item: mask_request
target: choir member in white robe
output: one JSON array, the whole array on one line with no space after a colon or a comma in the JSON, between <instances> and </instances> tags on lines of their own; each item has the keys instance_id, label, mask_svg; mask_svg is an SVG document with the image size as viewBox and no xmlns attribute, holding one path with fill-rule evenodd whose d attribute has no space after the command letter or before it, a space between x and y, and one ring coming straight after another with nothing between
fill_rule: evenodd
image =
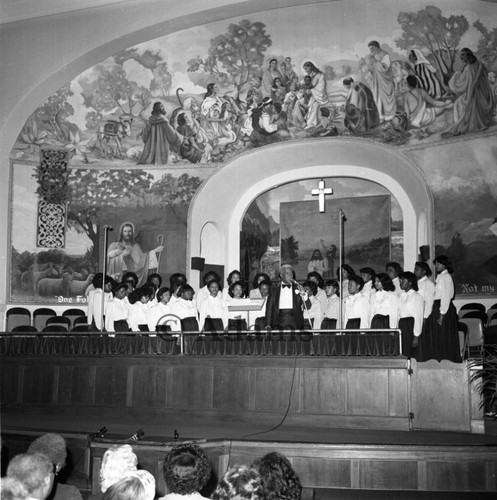
<instances>
[{"instance_id":1,"label":"choir member in white robe","mask_svg":"<svg viewBox=\"0 0 497 500\"><path fill-rule=\"evenodd\" d=\"M435 269L437 274L435 286L434 303L432 318L433 337L434 343L431 347L430 353L432 358L439 360L446 359L458 363L462 362L460 350L457 324L458 320L456 309L453 303L454 291L454 283L451 276L453 270L451 262L447 256L437 256L434 261Z\"/></svg>"},{"instance_id":2,"label":"choir member in white robe","mask_svg":"<svg viewBox=\"0 0 497 500\"><path fill-rule=\"evenodd\" d=\"M227 330L228 326L228 306L226 302L222 297L219 290L219 283L214 279L208 282L207 286L210 294L200 305L199 312L199 323L200 331L211 331L220 332Z\"/></svg>"},{"instance_id":3,"label":"choir member in white robe","mask_svg":"<svg viewBox=\"0 0 497 500\"><path fill-rule=\"evenodd\" d=\"M209 282L212 280L216 280L220 285L221 281L220 276L214 271L209 271L204 274L203 279L204 286L200 289L196 295L196 300L197 310L200 311L200 307L202 302L210 295L207 284Z\"/></svg>"},{"instance_id":4,"label":"choir member in white robe","mask_svg":"<svg viewBox=\"0 0 497 500\"><path fill-rule=\"evenodd\" d=\"M384 328L389 329L397 328L398 320L399 299L395 292L395 288L389 276L385 273L379 273L376 277L375 281L376 293L372 296L371 303L371 329L380 329Z\"/></svg>"},{"instance_id":5,"label":"choir member in white robe","mask_svg":"<svg viewBox=\"0 0 497 500\"><path fill-rule=\"evenodd\" d=\"M132 332L149 331L148 324L148 317L150 309L149 302L155 295L153 287L142 287L133 291L129 296L130 307L127 320L130 328Z\"/></svg>"},{"instance_id":6,"label":"choir member in white robe","mask_svg":"<svg viewBox=\"0 0 497 500\"><path fill-rule=\"evenodd\" d=\"M404 272L399 275L401 288L405 293L401 296L399 304L399 327L402 333L402 354L409 357L417 357L419 342L419 338L422 334L423 320L424 302L422 297L418 292L417 277L411 272Z\"/></svg>"},{"instance_id":7,"label":"choir member in white robe","mask_svg":"<svg viewBox=\"0 0 497 500\"><path fill-rule=\"evenodd\" d=\"M317 292L315 295L319 302L321 307L321 312L322 310L323 314L326 308L327 297L323 287L324 287L324 280L320 272L314 271L310 271L307 276L307 280L313 281L317 286Z\"/></svg>"},{"instance_id":8,"label":"choir member in white robe","mask_svg":"<svg viewBox=\"0 0 497 500\"><path fill-rule=\"evenodd\" d=\"M224 287L222 291L222 298L227 301L228 301L230 297L229 290L230 286L235 283L239 282L243 282L242 281L241 273L237 270L232 270L229 274L227 278L227 286Z\"/></svg>"},{"instance_id":9,"label":"choir member in white robe","mask_svg":"<svg viewBox=\"0 0 497 500\"><path fill-rule=\"evenodd\" d=\"M305 322L304 327L314 329L320 329L323 317L320 300L316 296L318 288L317 284L313 281L307 280L303 285L304 290L307 294L309 301L310 299L311 306L304 309L304 320Z\"/></svg>"},{"instance_id":10,"label":"choir member in white robe","mask_svg":"<svg viewBox=\"0 0 497 500\"><path fill-rule=\"evenodd\" d=\"M270 286L271 284L271 280L269 276L265 273L257 273L254 278L252 285L252 290L250 290L249 297L251 299L258 299L262 298L261 293L260 286L259 288L260 283L264 281L269 282Z\"/></svg>"},{"instance_id":11,"label":"choir member in white robe","mask_svg":"<svg viewBox=\"0 0 497 500\"><path fill-rule=\"evenodd\" d=\"M179 294L179 298L170 305L170 310L171 314L178 316L181 321L182 331L191 332L198 332L199 331L197 306L193 299L195 293L192 287L187 284L181 286Z\"/></svg>"},{"instance_id":12,"label":"choir member in white robe","mask_svg":"<svg viewBox=\"0 0 497 500\"><path fill-rule=\"evenodd\" d=\"M321 326L322 329L336 329L338 321L339 315L340 302L339 289L340 288L339 283L335 280L327 280L324 285L324 289L327 297L326 306L323 319Z\"/></svg>"},{"instance_id":13,"label":"choir member in white robe","mask_svg":"<svg viewBox=\"0 0 497 500\"><path fill-rule=\"evenodd\" d=\"M364 283L362 277L355 275L347 277L349 281L348 286L349 295L345 302L345 315L344 320L345 328L349 329L368 328L369 326L370 307L368 298L361 293Z\"/></svg>"},{"instance_id":14,"label":"choir member in white robe","mask_svg":"<svg viewBox=\"0 0 497 500\"><path fill-rule=\"evenodd\" d=\"M105 318L105 328L107 332L116 332L129 331L129 327L127 323L127 320L130 307L129 301L125 300L128 292L128 287L127 283L119 283L113 290L113 299L107 303Z\"/></svg>"},{"instance_id":15,"label":"choir member in white robe","mask_svg":"<svg viewBox=\"0 0 497 500\"><path fill-rule=\"evenodd\" d=\"M242 301L245 297L243 282L233 282L228 289L228 297L226 300L228 307L228 330L239 332L245 331L249 328L247 322L248 314L246 311L234 310L229 310L229 306L236 306L238 302Z\"/></svg>"},{"instance_id":16,"label":"choir member in white robe","mask_svg":"<svg viewBox=\"0 0 497 500\"><path fill-rule=\"evenodd\" d=\"M90 291L87 298L87 310L88 324L91 326L92 330L102 331L104 324L102 321L102 294L104 294L104 309L103 314L105 315L107 304L112 300L113 296L111 291L117 282L107 275L105 278L105 288L104 285L104 279L102 273L97 273L93 279L92 284L95 289Z\"/></svg>"},{"instance_id":17,"label":"choir member in white robe","mask_svg":"<svg viewBox=\"0 0 497 500\"><path fill-rule=\"evenodd\" d=\"M399 276L403 271L403 270L400 264L396 262L390 262L386 264L386 272L392 281L394 285L395 289L395 293L400 297L402 293L402 288L401 290Z\"/></svg>"},{"instance_id":18,"label":"choir member in white robe","mask_svg":"<svg viewBox=\"0 0 497 500\"><path fill-rule=\"evenodd\" d=\"M148 319L148 323L149 331L154 332L157 328L157 324L159 323L160 319L167 315L171 314L171 307L170 303L171 295L170 288L164 287L160 288L156 295L156 302L150 308Z\"/></svg>"},{"instance_id":19,"label":"choir member in white robe","mask_svg":"<svg viewBox=\"0 0 497 500\"><path fill-rule=\"evenodd\" d=\"M259 331L264 329L266 325L266 304L269 293L272 285L270 280L268 279L259 282L258 287L259 293L259 297L256 296L252 297L252 289L250 299L265 299L260 310L249 311L249 330L254 329Z\"/></svg>"},{"instance_id":20,"label":"choir member in white robe","mask_svg":"<svg viewBox=\"0 0 497 500\"><path fill-rule=\"evenodd\" d=\"M365 267L360 269L360 274L364 281L364 286L362 290L363 295L367 296L370 302L370 303L376 291L375 285L376 273L371 267Z\"/></svg>"}]
</instances>

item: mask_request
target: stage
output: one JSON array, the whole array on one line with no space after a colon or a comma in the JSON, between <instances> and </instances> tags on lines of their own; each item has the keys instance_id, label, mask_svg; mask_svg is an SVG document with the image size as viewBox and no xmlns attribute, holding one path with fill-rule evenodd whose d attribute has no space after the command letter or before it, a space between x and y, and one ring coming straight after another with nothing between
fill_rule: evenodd
<instances>
[{"instance_id":1,"label":"stage","mask_svg":"<svg viewBox=\"0 0 497 500\"><path fill-rule=\"evenodd\" d=\"M130 342L105 337L99 347L80 338L57 344L59 351L54 353L54 345L37 338L37 345L21 342L2 351L2 432L5 442L20 452L20 445L49 430L63 433L79 457L80 472L90 479L95 490L100 457L111 444L124 442L140 428L146 432L143 440L133 444L142 464L160 480L163 456L174 443L175 430L181 440L193 440L205 448L212 459L217 476L230 464L251 462L268 451L281 451L292 461L308 493L325 489L496 492L497 438L484 434L484 420L476 391L469 382L467 363L435 362L416 363L401 356L340 356L308 355L302 339L271 339L272 354L242 354L236 338L225 340L223 347L233 354L168 354L160 338L137 337ZM109 429L102 439L92 436L104 425Z\"/></svg>"}]
</instances>

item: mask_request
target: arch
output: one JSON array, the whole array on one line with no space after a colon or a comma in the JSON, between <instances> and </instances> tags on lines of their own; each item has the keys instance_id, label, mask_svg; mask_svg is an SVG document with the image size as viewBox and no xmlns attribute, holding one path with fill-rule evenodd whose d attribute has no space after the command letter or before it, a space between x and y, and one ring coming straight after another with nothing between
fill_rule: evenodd
<instances>
[{"instance_id":1,"label":"arch","mask_svg":"<svg viewBox=\"0 0 497 500\"><path fill-rule=\"evenodd\" d=\"M188 228L188 258L200 255L200 236L202 228L207 224L214 224L222 234L218 241L219 248L217 252L209 251L218 258L213 264L224 265L227 270L239 267L239 235L244 214L247 208L258 195L281 184L310 178L335 177L350 177L370 180L387 188L398 201L402 210L404 227L404 268L411 269L416 261L420 245L428 245L433 252L433 198L423 174L418 167L399 152L383 145L350 138L331 138L311 140L285 142L261 148L236 158L215 174L200 188L190 206ZM190 278L194 283L198 277L193 274Z\"/></svg>"}]
</instances>

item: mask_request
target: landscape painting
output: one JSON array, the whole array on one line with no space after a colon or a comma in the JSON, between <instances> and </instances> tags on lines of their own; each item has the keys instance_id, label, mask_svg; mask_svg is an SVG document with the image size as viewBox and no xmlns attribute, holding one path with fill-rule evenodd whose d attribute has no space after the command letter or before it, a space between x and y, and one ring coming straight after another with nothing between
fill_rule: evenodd
<instances>
[{"instance_id":1,"label":"landscape painting","mask_svg":"<svg viewBox=\"0 0 497 500\"><path fill-rule=\"evenodd\" d=\"M203 179L187 170L178 171L94 169L68 168L67 201L64 246L56 248L37 247L38 220L37 215L38 198L35 166L14 164L14 177L12 215L10 297L12 301L30 303L86 303L85 292L95 273L103 269L103 259L107 258L108 274L118 281L126 269L136 271L142 284L148 273L159 272L166 280L171 273L186 271L187 214L190 202ZM133 257L126 262L115 256L115 251L127 234L134 246ZM104 233L107 226L108 248L104 251ZM209 172L207 168L203 173L204 178Z\"/></svg>"}]
</instances>

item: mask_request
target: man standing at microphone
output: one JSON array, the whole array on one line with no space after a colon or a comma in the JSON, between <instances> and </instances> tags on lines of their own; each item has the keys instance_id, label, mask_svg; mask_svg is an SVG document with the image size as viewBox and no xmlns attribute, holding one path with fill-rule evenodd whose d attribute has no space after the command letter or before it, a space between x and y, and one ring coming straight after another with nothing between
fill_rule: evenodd
<instances>
[{"instance_id":1,"label":"man standing at microphone","mask_svg":"<svg viewBox=\"0 0 497 500\"><path fill-rule=\"evenodd\" d=\"M303 288L295 280L294 268L290 265L286 264L281 266L279 275L281 280L280 284L272 287L267 300L266 309L266 329L274 328L297 330L303 329L304 323L304 308L310 308L311 304Z\"/></svg>"}]
</instances>

